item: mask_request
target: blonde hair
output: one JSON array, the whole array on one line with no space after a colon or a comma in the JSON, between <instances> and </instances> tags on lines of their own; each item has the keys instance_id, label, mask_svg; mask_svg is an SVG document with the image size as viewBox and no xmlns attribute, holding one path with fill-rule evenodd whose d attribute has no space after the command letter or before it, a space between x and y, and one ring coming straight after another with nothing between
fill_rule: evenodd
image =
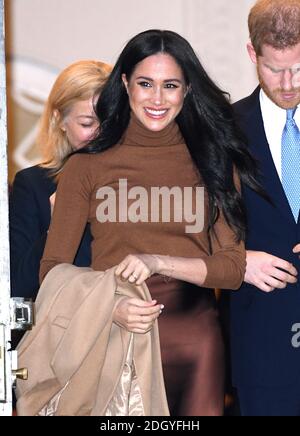
<instances>
[{"instance_id":1,"label":"blonde hair","mask_svg":"<svg viewBox=\"0 0 300 436\"><path fill-rule=\"evenodd\" d=\"M45 108L40 121L39 131L36 140L36 144L42 149L43 159L42 167L49 168L53 176L57 175L61 170L67 158L73 152L72 147L61 127L61 123L68 114L74 104L78 101L87 100L93 97L98 97L112 69L110 65L99 61L91 60L84 60L73 63L60 73L55 82L48 97Z\"/></svg>"},{"instance_id":2,"label":"blonde hair","mask_svg":"<svg viewBox=\"0 0 300 436\"><path fill-rule=\"evenodd\" d=\"M256 53L258 56L262 55L262 45L269 45L276 49L281 50L294 46L300 42L300 0L258 0L251 10L249 15L248 22L250 38Z\"/></svg>"}]
</instances>

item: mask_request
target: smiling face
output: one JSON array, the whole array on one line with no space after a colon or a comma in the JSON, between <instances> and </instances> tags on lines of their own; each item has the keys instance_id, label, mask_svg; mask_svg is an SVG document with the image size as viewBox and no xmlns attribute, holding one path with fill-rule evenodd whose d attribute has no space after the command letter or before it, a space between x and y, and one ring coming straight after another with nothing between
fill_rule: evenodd
<instances>
[{"instance_id":1,"label":"smiling face","mask_svg":"<svg viewBox=\"0 0 300 436\"><path fill-rule=\"evenodd\" d=\"M128 82L125 73L122 77L124 83L129 97L129 103L132 111L142 124L148 129L152 131L160 131L173 122L182 109L187 88L181 69L174 59L169 55L160 53L146 58L137 65Z\"/></svg>"},{"instance_id":2,"label":"smiling face","mask_svg":"<svg viewBox=\"0 0 300 436\"><path fill-rule=\"evenodd\" d=\"M63 120L61 124L61 129L65 132L69 142L73 150L77 150L83 147L94 135L99 125L98 120L94 112L93 105L93 97L89 98L91 99L78 101L72 105L70 110Z\"/></svg>"},{"instance_id":3,"label":"smiling face","mask_svg":"<svg viewBox=\"0 0 300 436\"><path fill-rule=\"evenodd\" d=\"M248 52L253 62L257 64L257 68L260 84L262 88L268 96L275 104L284 109L290 109L296 107L300 102L300 43L295 46L282 50L278 50L268 45L264 45L262 48L262 56L257 56L252 45L248 44Z\"/></svg>"}]
</instances>

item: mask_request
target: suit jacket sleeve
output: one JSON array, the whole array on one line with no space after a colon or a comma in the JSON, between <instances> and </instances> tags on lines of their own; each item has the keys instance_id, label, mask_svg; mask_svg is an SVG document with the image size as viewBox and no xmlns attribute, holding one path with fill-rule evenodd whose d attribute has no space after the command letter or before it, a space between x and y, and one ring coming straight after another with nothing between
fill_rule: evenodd
<instances>
[{"instance_id":1,"label":"suit jacket sleeve","mask_svg":"<svg viewBox=\"0 0 300 436\"><path fill-rule=\"evenodd\" d=\"M35 196L30 175L22 171L16 174L9 200L10 226L10 255L12 296L17 297L25 297L35 299L39 286L38 275L40 262L44 249L47 236L47 230L41 221L41 216L38 203ZM50 204L49 206L49 216L50 214Z\"/></svg>"}]
</instances>

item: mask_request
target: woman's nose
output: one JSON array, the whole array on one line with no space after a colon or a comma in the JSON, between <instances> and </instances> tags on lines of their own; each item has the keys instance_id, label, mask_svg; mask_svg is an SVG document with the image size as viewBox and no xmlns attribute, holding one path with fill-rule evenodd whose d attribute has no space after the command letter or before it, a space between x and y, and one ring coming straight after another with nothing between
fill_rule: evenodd
<instances>
[{"instance_id":1,"label":"woman's nose","mask_svg":"<svg viewBox=\"0 0 300 436\"><path fill-rule=\"evenodd\" d=\"M159 88L161 87L155 87L157 88L153 88L153 92L151 101L157 106L162 105L164 101L164 96L163 89Z\"/></svg>"}]
</instances>

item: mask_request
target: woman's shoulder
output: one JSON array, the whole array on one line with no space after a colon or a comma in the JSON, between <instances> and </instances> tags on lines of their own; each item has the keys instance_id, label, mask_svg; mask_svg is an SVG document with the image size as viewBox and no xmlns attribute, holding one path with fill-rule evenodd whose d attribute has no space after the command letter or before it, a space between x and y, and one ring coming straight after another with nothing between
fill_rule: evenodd
<instances>
[{"instance_id":1,"label":"woman's shoulder","mask_svg":"<svg viewBox=\"0 0 300 436\"><path fill-rule=\"evenodd\" d=\"M90 173L91 169L93 155L85 153L75 153L68 158L62 169L61 175L68 174L68 176L76 177L77 176L82 176L82 175ZM59 175L59 179L60 181L60 177Z\"/></svg>"},{"instance_id":2,"label":"woman's shoulder","mask_svg":"<svg viewBox=\"0 0 300 436\"><path fill-rule=\"evenodd\" d=\"M103 166L107 151L99 153L76 153L69 157L63 168L63 172L67 172L70 173L75 172L80 174L91 173L95 171L99 170L99 167Z\"/></svg>"},{"instance_id":3,"label":"woman's shoulder","mask_svg":"<svg viewBox=\"0 0 300 436\"><path fill-rule=\"evenodd\" d=\"M90 165L92 155L88 153L75 153L68 158L66 164L65 162L64 168L72 167L85 168L85 167Z\"/></svg>"},{"instance_id":4,"label":"woman's shoulder","mask_svg":"<svg viewBox=\"0 0 300 436\"><path fill-rule=\"evenodd\" d=\"M36 166L29 167L21 170L16 173L15 178L13 184L20 184L36 186L41 186L41 184L46 185L50 190L55 188L55 182L51 176L50 170L39 165L34 165Z\"/></svg>"},{"instance_id":5,"label":"woman's shoulder","mask_svg":"<svg viewBox=\"0 0 300 436\"><path fill-rule=\"evenodd\" d=\"M76 153L69 157L62 170L58 177L58 184L66 183L67 185L72 184L77 186L78 184L86 186L88 190L92 186L93 186L99 172L98 155L96 154L80 153Z\"/></svg>"},{"instance_id":6,"label":"woman's shoulder","mask_svg":"<svg viewBox=\"0 0 300 436\"><path fill-rule=\"evenodd\" d=\"M19 171L16 173L16 177L21 178L41 177L45 177L48 175L49 171L48 169L43 167L39 165L33 165L35 166L28 167Z\"/></svg>"}]
</instances>

